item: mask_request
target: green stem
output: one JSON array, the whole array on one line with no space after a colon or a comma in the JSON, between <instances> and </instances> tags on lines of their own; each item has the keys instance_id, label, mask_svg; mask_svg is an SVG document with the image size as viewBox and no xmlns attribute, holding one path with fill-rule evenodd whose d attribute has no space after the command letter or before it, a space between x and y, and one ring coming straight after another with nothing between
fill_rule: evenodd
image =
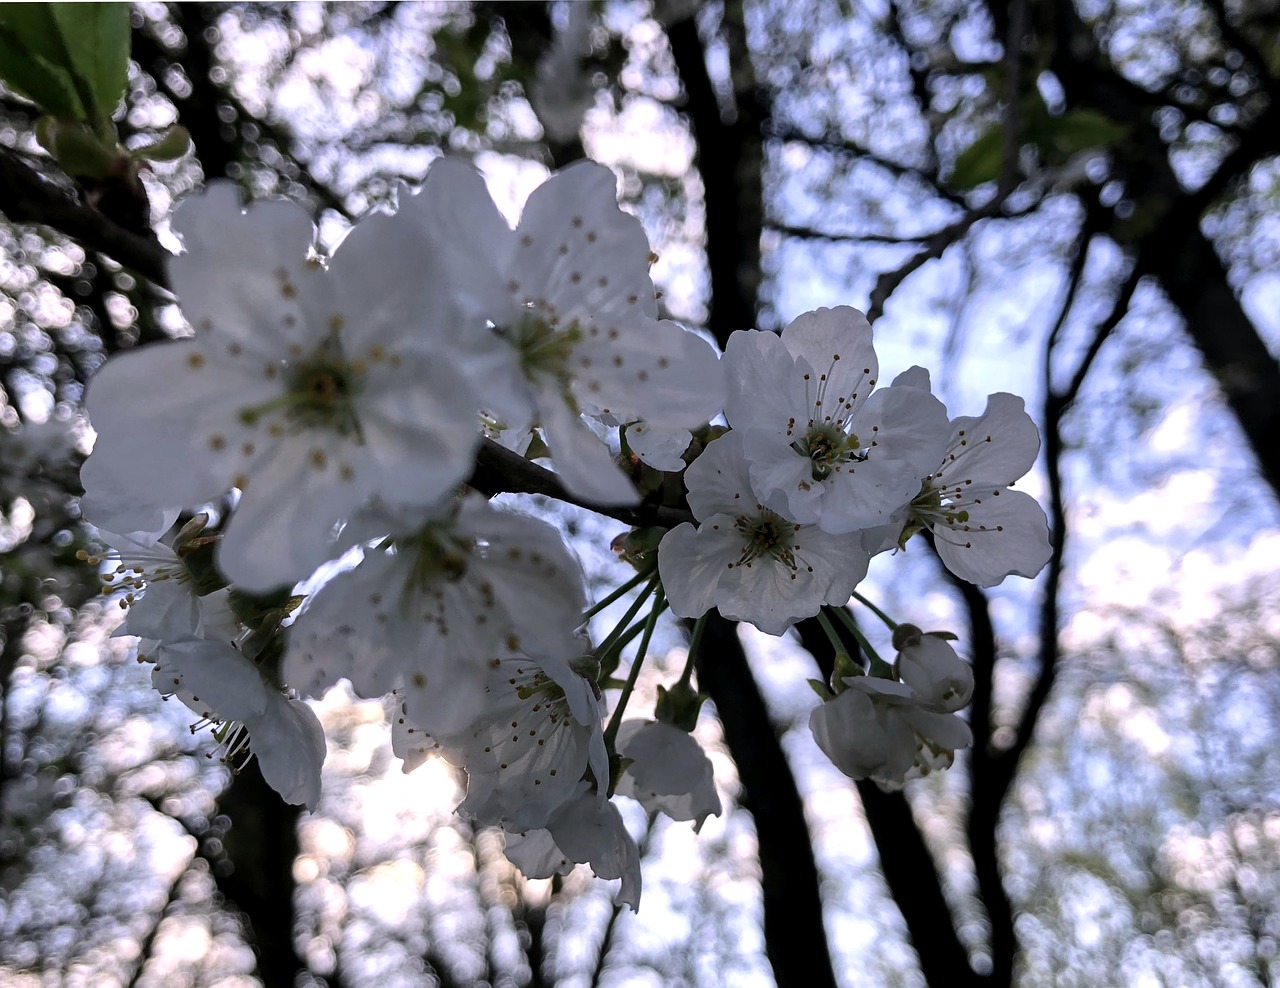
<instances>
[{"instance_id":1,"label":"green stem","mask_svg":"<svg viewBox=\"0 0 1280 988\"><path fill-rule=\"evenodd\" d=\"M827 608L825 607L818 612L817 616L819 623L827 637L832 647L835 654L846 653L848 651L835 628L826 613Z\"/></svg>"},{"instance_id":2,"label":"green stem","mask_svg":"<svg viewBox=\"0 0 1280 988\"><path fill-rule=\"evenodd\" d=\"M685 665L677 687L688 687L694 670L695 662L707 621L707 615L705 612L696 622L692 631Z\"/></svg>"},{"instance_id":3,"label":"green stem","mask_svg":"<svg viewBox=\"0 0 1280 988\"><path fill-rule=\"evenodd\" d=\"M607 749L612 750L622 721L622 717L630 697L633 692L659 616L665 608L666 601L659 589L653 607L645 624L643 637L629 671L628 677L611 718L604 732L604 738Z\"/></svg>"},{"instance_id":4,"label":"green stem","mask_svg":"<svg viewBox=\"0 0 1280 988\"><path fill-rule=\"evenodd\" d=\"M629 627L620 635L615 638L610 645L607 653L598 653L599 660L603 662L606 655L619 651L624 648L638 635L642 632L648 621L647 617L643 620L637 622Z\"/></svg>"},{"instance_id":5,"label":"green stem","mask_svg":"<svg viewBox=\"0 0 1280 988\"><path fill-rule=\"evenodd\" d=\"M890 618L886 613L870 600L854 589L852 597L871 610L888 626L891 631L897 628L897 623Z\"/></svg>"},{"instance_id":6,"label":"green stem","mask_svg":"<svg viewBox=\"0 0 1280 988\"><path fill-rule=\"evenodd\" d=\"M843 607L829 608L840 617L850 632L858 641L868 658L870 674L881 678L894 678L892 665L884 661L861 630L851 614Z\"/></svg>"},{"instance_id":7,"label":"green stem","mask_svg":"<svg viewBox=\"0 0 1280 988\"><path fill-rule=\"evenodd\" d=\"M648 584L644 587L623 617L596 649L597 658L603 663L605 657L622 631L628 627L649 596L657 587L659 582L657 576L652 576Z\"/></svg>"},{"instance_id":8,"label":"green stem","mask_svg":"<svg viewBox=\"0 0 1280 988\"><path fill-rule=\"evenodd\" d=\"M583 623L625 595L645 580L651 578L656 562L639 572L625 583L583 612Z\"/></svg>"}]
</instances>

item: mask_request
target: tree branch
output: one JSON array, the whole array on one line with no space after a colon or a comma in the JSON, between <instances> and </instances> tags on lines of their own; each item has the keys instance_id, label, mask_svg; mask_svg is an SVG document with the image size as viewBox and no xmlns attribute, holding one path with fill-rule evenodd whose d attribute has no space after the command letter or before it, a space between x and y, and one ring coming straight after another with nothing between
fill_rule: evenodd
<instances>
[{"instance_id":1,"label":"tree branch","mask_svg":"<svg viewBox=\"0 0 1280 988\"><path fill-rule=\"evenodd\" d=\"M29 165L11 149L0 147L0 211L12 222L44 225L80 242L86 249L101 252L127 268L152 281L164 283L166 253L154 236L144 237L122 227L82 200L72 190L45 177Z\"/></svg>"},{"instance_id":2,"label":"tree branch","mask_svg":"<svg viewBox=\"0 0 1280 988\"><path fill-rule=\"evenodd\" d=\"M713 612L708 615L697 663L698 685L714 702L743 787L742 805L753 815L758 836L766 950L779 988L817 988L836 984L823 919L819 877L801 797L738 638L735 625Z\"/></svg>"}]
</instances>

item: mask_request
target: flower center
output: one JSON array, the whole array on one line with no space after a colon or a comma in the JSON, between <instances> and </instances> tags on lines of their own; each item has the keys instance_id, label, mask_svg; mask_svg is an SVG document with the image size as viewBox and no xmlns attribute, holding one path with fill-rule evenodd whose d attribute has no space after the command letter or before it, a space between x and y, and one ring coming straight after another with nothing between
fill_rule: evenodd
<instances>
[{"instance_id":1,"label":"flower center","mask_svg":"<svg viewBox=\"0 0 1280 988\"><path fill-rule=\"evenodd\" d=\"M264 415L277 410L283 411L289 424L296 430L328 429L361 442L362 436L356 401L362 389L365 368L362 362L347 360L336 335L330 337L309 356L295 363L287 372L284 392L280 397L256 406L242 408L239 413L241 421L250 426L257 425Z\"/></svg>"},{"instance_id":2,"label":"flower center","mask_svg":"<svg viewBox=\"0 0 1280 988\"><path fill-rule=\"evenodd\" d=\"M406 593L422 593L441 583L455 583L466 575L474 546L472 541L454 533L452 520L429 522L413 535L395 540L397 551L409 554L411 561L410 575L405 588Z\"/></svg>"},{"instance_id":3,"label":"flower center","mask_svg":"<svg viewBox=\"0 0 1280 988\"><path fill-rule=\"evenodd\" d=\"M770 510L763 509L755 516L741 515L734 521L735 528L743 538L744 544L739 560L735 565L751 565L756 559L770 559L780 562L793 572L798 568L793 548L788 540L798 527Z\"/></svg>"},{"instance_id":4,"label":"flower center","mask_svg":"<svg viewBox=\"0 0 1280 988\"><path fill-rule=\"evenodd\" d=\"M861 443L857 435L844 432L837 422L831 421L816 424L811 421L808 432L801 438L792 443L792 448L799 454L808 458L812 462L811 474L814 481L825 481L840 465L854 460L863 461L868 454L860 451Z\"/></svg>"},{"instance_id":5,"label":"flower center","mask_svg":"<svg viewBox=\"0 0 1280 988\"><path fill-rule=\"evenodd\" d=\"M519 319L510 327L496 327L495 332L506 340L516 349L524 376L531 381L542 375L549 375L563 384L567 383L569 363L574 347L581 341L582 333L576 322L561 328L558 317L549 314L533 304L527 304Z\"/></svg>"}]
</instances>

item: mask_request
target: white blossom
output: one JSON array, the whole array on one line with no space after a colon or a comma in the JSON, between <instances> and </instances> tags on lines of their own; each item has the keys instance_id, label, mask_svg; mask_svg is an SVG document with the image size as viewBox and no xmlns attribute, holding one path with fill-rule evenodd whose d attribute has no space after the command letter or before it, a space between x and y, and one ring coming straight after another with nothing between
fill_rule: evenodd
<instances>
[{"instance_id":1,"label":"white blossom","mask_svg":"<svg viewBox=\"0 0 1280 988\"><path fill-rule=\"evenodd\" d=\"M544 828L555 811L572 797L588 768L598 785L608 780L608 764L601 725L603 703L595 683L578 673L555 666L543 666L524 657L509 656L490 660L485 706L470 730L451 737L437 737L447 758L465 767L468 777L468 793L457 812L483 825L500 825L511 831Z\"/></svg>"},{"instance_id":2,"label":"white blossom","mask_svg":"<svg viewBox=\"0 0 1280 988\"><path fill-rule=\"evenodd\" d=\"M753 492L739 434L734 429L709 444L685 473L689 504L700 526L684 523L670 530L660 542L658 560L663 587L675 615L698 618L714 605L726 619L750 622L767 634L780 634L797 620L815 615L824 604L844 605L866 572L869 558L858 533L834 536L813 525L796 524L760 502Z\"/></svg>"},{"instance_id":3,"label":"white blossom","mask_svg":"<svg viewBox=\"0 0 1280 988\"><path fill-rule=\"evenodd\" d=\"M446 515L411 524L403 514L370 507L352 524L358 535L390 535L390 548L368 548L358 566L333 578L315 594L295 623L282 669L285 680L304 695L317 696L345 676L361 696L374 697L396 690L411 704L418 727L436 737L466 729L480 710L489 674L487 660L504 651L518 651L563 668L582 644L575 635L586 601L580 567L553 526L523 515L494 508L479 494L472 494L453 505Z\"/></svg>"},{"instance_id":4,"label":"white blossom","mask_svg":"<svg viewBox=\"0 0 1280 988\"><path fill-rule=\"evenodd\" d=\"M314 811L320 797L320 774L326 751L323 730L312 709L266 681L257 666L229 644L190 637L161 646L153 673L153 684L165 697L176 695L205 722L225 725L226 760L234 767L250 745L266 782L288 803L303 804Z\"/></svg>"},{"instance_id":5,"label":"white blossom","mask_svg":"<svg viewBox=\"0 0 1280 988\"><path fill-rule=\"evenodd\" d=\"M1024 408L1023 398L1005 393L990 394L983 416L964 416L953 419L947 450L910 506L911 522L931 528L939 556L952 573L981 587L995 586L1010 574L1033 577L1044 567L1051 553L1047 521L1043 510L1032 496L1009 488L1032 467L1039 449L1039 432Z\"/></svg>"},{"instance_id":6,"label":"white blossom","mask_svg":"<svg viewBox=\"0 0 1280 988\"><path fill-rule=\"evenodd\" d=\"M373 215L357 224L326 267L308 253L315 231L304 209L287 202L262 202L242 212L233 186L219 183L179 205L173 224L183 235L186 251L169 262L170 278L196 338L140 348L110 359L89 385L87 404L102 445L96 456L117 457L116 471L146 505L195 505L219 497L234 486L243 492L219 548L219 565L232 581L253 591L296 582L329 557L332 530L372 494L396 503L432 504L468 474L478 437L475 397L443 341L441 326L452 323L445 290L430 257L387 215Z\"/></svg>"},{"instance_id":7,"label":"white blossom","mask_svg":"<svg viewBox=\"0 0 1280 988\"><path fill-rule=\"evenodd\" d=\"M155 538L144 535L120 535L100 530L99 534L112 551L105 559L100 577L104 594L113 596L126 613L126 618L112 636L131 635L146 639L165 641L193 637L229 642L238 637L241 629L229 605L229 591L225 588L198 595L191 571L173 548Z\"/></svg>"},{"instance_id":8,"label":"white blossom","mask_svg":"<svg viewBox=\"0 0 1280 988\"><path fill-rule=\"evenodd\" d=\"M657 427L691 428L717 414L723 402L723 380L718 358L709 345L672 322L659 320L654 288L648 274L649 244L639 221L618 208L614 173L600 165L582 161L554 175L530 195L516 230L510 229L492 201L478 172L457 160L443 159L432 166L422 192L400 209L434 244L449 267L452 291L467 317L453 344L464 351L484 391L482 403L492 416L515 428L534 423L542 428L556 469L569 490L601 503L630 504L638 500L635 490L580 415L589 405L622 421L643 420Z\"/></svg>"},{"instance_id":9,"label":"white blossom","mask_svg":"<svg viewBox=\"0 0 1280 988\"><path fill-rule=\"evenodd\" d=\"M842 680L847 689L812 710L809 723L816 743L838 769L854 780L870 778L885 788L900 788L921 757L932 758L945 752L948 760L954 751L973 743L968 725L960 717L930 705L907 684L869 676L852 676Z\"/></svg>"},{"instance_id":10,"label":"white blossom","mask_svg":"<svg viewBox=\"0 0 1280 988\"><path fill-rule=\"evenodd\" d=\"M659 811L678 821L693 820L695 833L700 830L707 816L721 814L721 803L715 784L710 760L692 735L676 726L659 721L625 720L619 727L615 747L621 756L631 760L618 782L615 790L617 794L634 798L649 812Z\"/></svg>"},{"instance_id":11,"label":"white blossom","mask_svg":"<svg viewBox=\"0 0 1280 988\"><path fill-rule=\"evenodd\" d=\"M967 705L972 696L974 685L973 669L958 656L948 640L937 633L923 633L915 626L902 624L894 631L894 641L899 647L896 666L899 677L926 702L948 712L954 712Z\"/></svg>"},{"instance_id":12,"label":"white blossom","mask_svg":"<svg viewBox=\"0 0 1280 988\"><path fill-rule=\"evenodd\" d=\"M730 388L725 411L731 426L740 433L754 488L766 503L773 504L775 494L785 499L787 516L802 524L817 524L825 531L841 534L883 524L919 491L921 480L939 462L947 431L945 407L926 391L900 384L874 392L879 370L870 327L862 313L850 307L816 310L799 316L779 335L743 330L732 335L724 355Z\"/></svg>"},{"instance_id":13,"label":"white blossom","mask_svg":"<svg viewBox=\"0 0 1280 988\"><path fill-rule=\"evenodd\" d=\"M612 802L601 800L586 782L579 784L574 795L563 803L551 816L546 827L522 832L507 832L505 854L528 878L546 878L569 871L576 863L586 863L599 878L622 880L614 901L638 909L641 894L642 880L638 846L628 832L617 808Z\"/></svg>"}]
</instances>

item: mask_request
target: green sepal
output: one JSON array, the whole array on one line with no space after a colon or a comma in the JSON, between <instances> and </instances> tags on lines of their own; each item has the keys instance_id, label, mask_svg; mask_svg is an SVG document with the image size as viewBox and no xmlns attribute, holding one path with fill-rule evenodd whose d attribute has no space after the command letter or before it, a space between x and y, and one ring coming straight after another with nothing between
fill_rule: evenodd
<instances>
[{"instance_id":1,"label":"green sepal","mask_svg":"<svg viewBox=\"0 0 1280 988\"><path fill-rule=\"evenodd\" d=\"M917 521L911 520L905 525L903 530L900 534L897 543L898 549L905 551L906 546L910 539L924 530L927 526Z\"/></svg>"},{"instance_id":2,"label":"green sepal","mask_svg":"<svg viewBox=\"0 0 1280 988\"><path fill-rule=\"evenodd\" d=\"M686 683L678 682L669 689L658 685L654 716L657 721L673 725L687 732L692 732L696 725L701 708L707 697L699 693Z\"/></svg>"},{"instance_id":3,"label":"green sepal","mask_svg":"<svg viewBox=\"0 0 1280 988\"><path fill-rule=\"evenodd\" d=\"M131 158L115 143L114 136L106 140L88 124L70 120L57 120L46 115L37 122L36 133L39 141L66 173L76 179L101 182L112 177L127 176L132 166Z\"/></svg>"},{"instance_id":4,"label":"green sepal","mask_svg":"<svg viewBox=\"0 0 1280 988\"><path fill-rule=\"evenodd\" d=\"M833 698L833 694L827 685L818 680L810 678L806 680L809 685L822 702L827 702Z\"/></svg>"},{"instance_id":5,"label":"green sepal","mask_svg":"<svg viewBox=\"0 0 1280 988\"><path fill-rule=\"evenodd\" d=\"M864 675L864 671L860 665L856 663L848 652L842 650L836 654L834 658L831 688L837 696L842 693L848 688L845 679Z\"/></svg>"},{"instance_id":6,"label":"green sepal","mask_svg":"<svg viewBox=\"0 0 1280 988\"><path fill-rule=\"evenodd\" d=\"M143 160L157 162L175 161L181 159L189 150L192 142L188 131L180 125L174 125L163 132L152 142L129 150L129 156L135 160Z\"/></svg>"},{"instance_id":7,"label":"green sepal","mask_svg":"<svg viewBox=\"0 0 1280 988\"><path fill-rule=\"evenodd\" d=\"M661 541L667 530L659 525L633 529L614 541L613 546L622 561L641 571L651 568Z\"/></svg>"}]
</instances>

